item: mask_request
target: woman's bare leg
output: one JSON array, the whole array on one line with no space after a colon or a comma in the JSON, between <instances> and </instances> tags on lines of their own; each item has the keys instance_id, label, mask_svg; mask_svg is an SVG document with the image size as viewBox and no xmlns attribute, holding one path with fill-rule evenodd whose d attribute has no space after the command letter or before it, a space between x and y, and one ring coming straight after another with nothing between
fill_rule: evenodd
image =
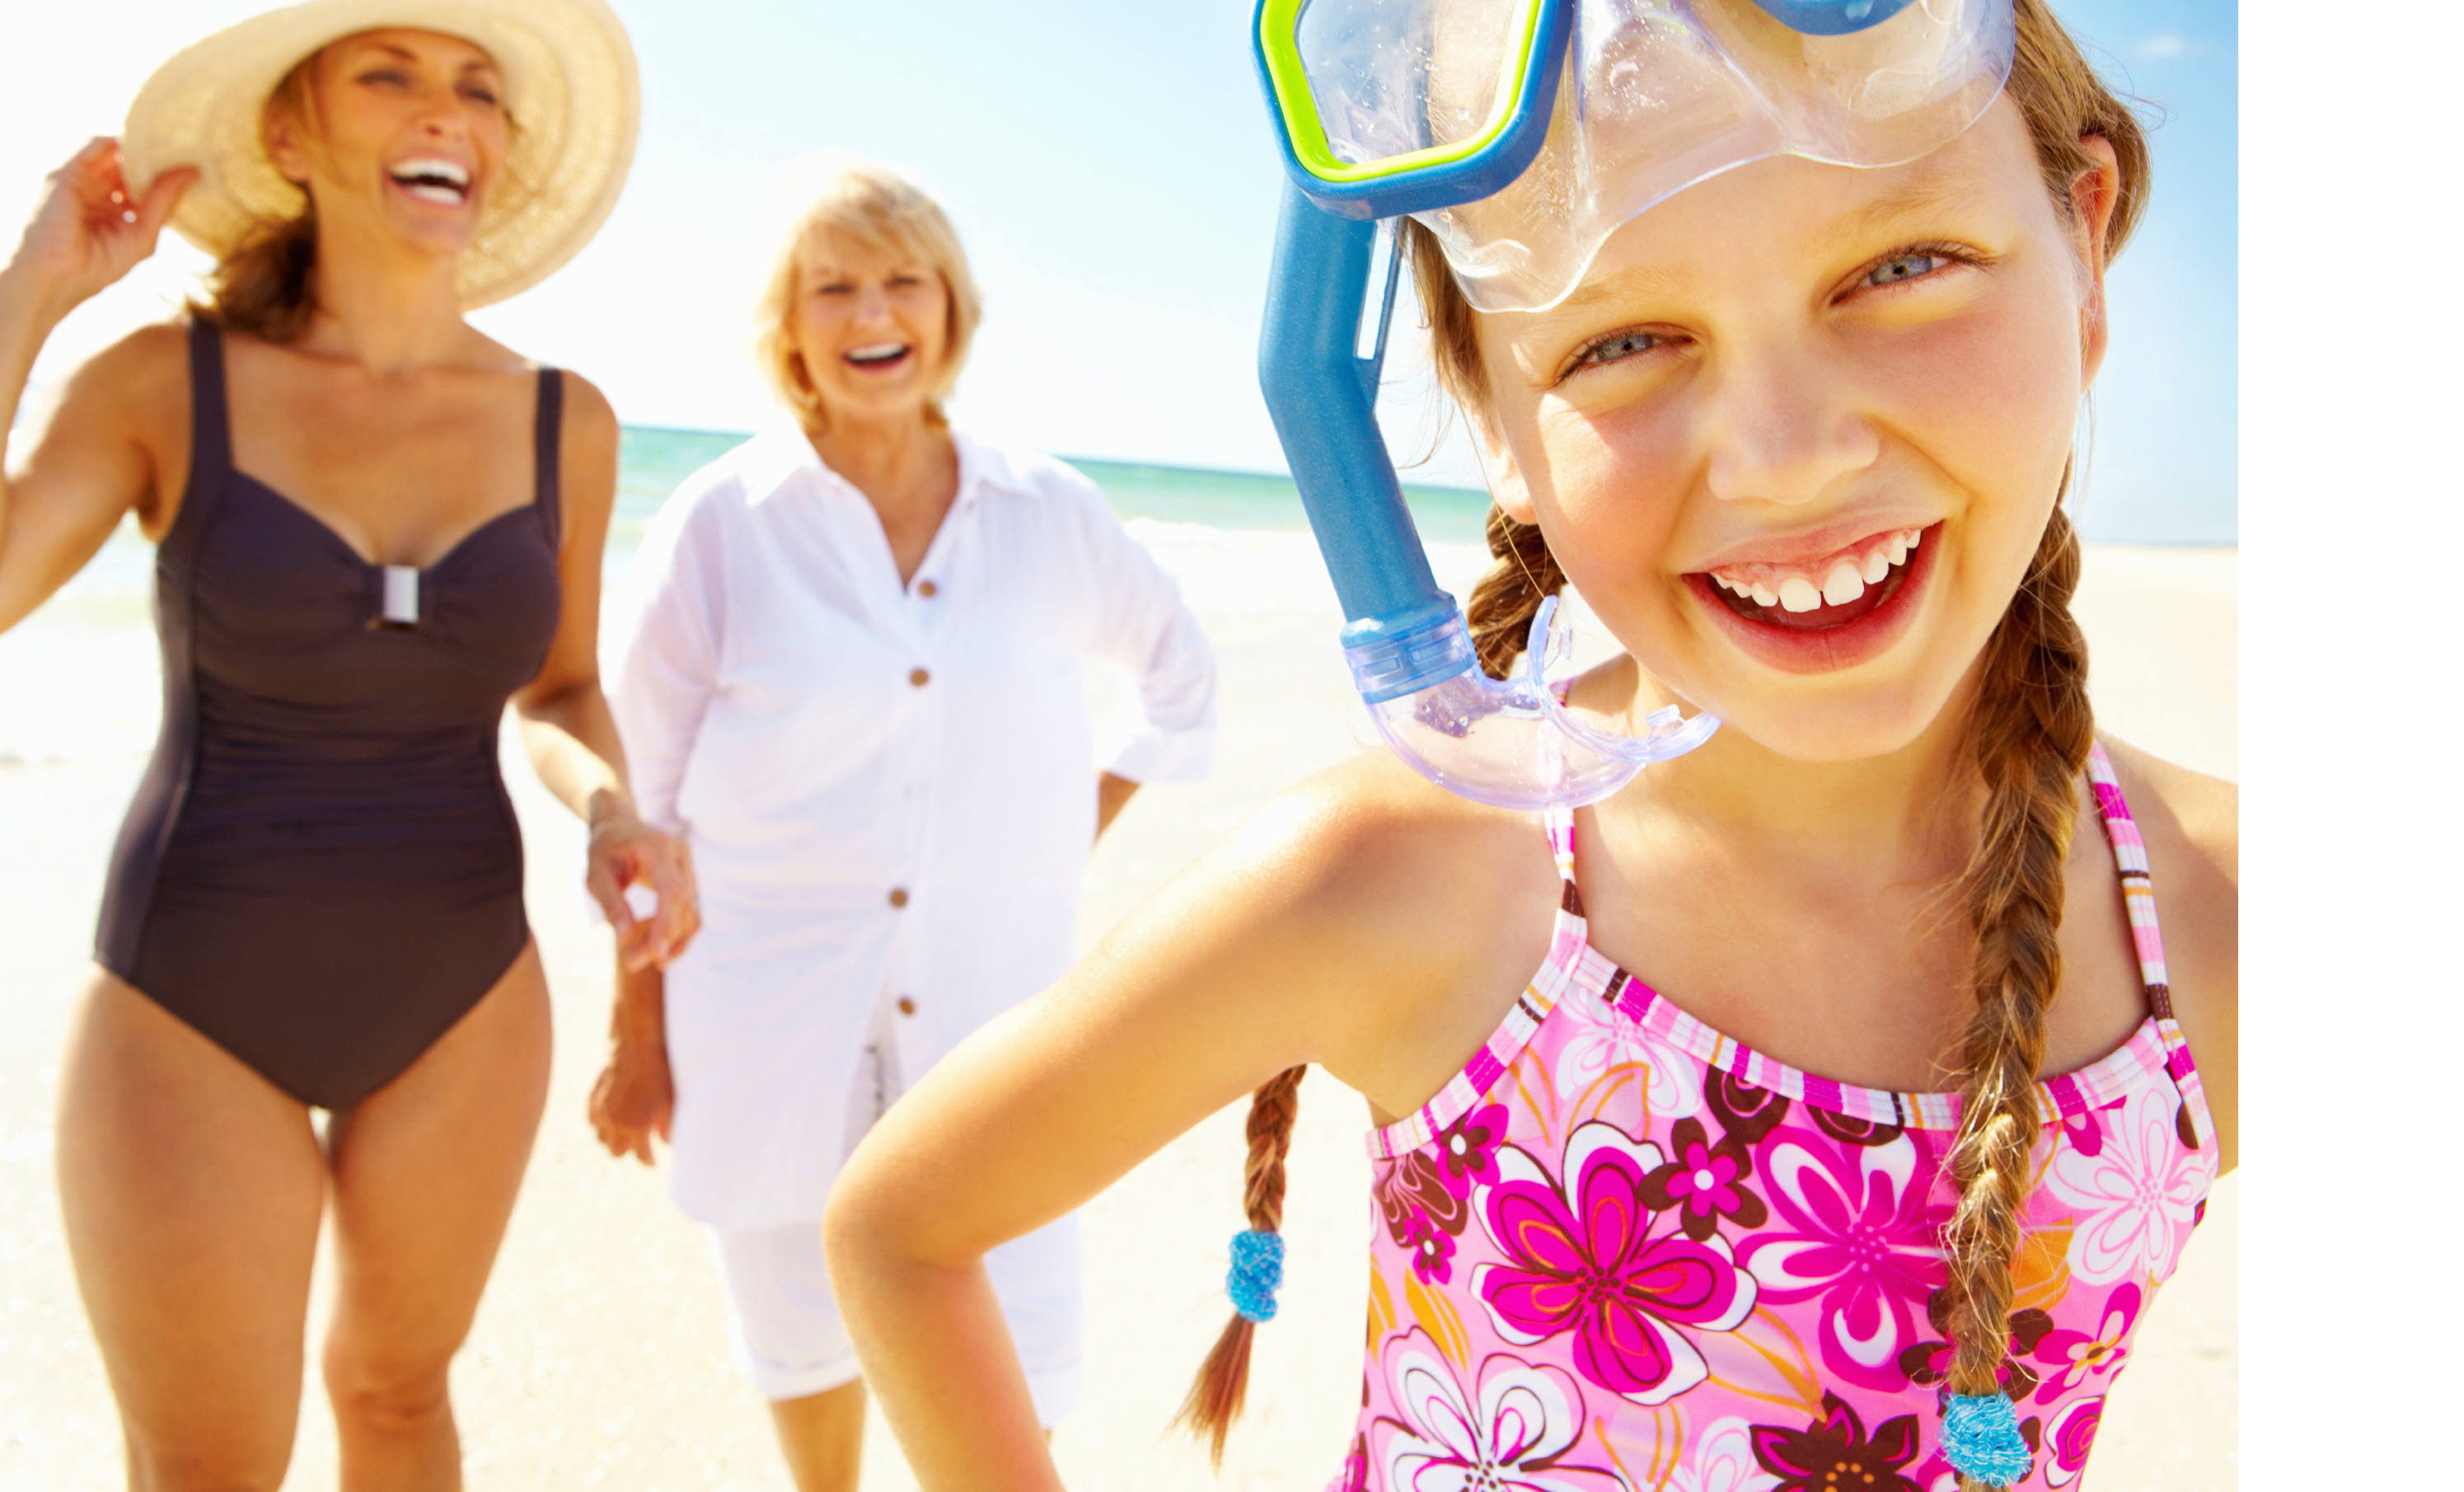
<instances>
[{"instance_id":1,"label":"woman's bare leg","mask_svg":"<svg viewBox=\"0 0 2464 1492\"><path fill-rule=\"evenodd\" d=\"M854 1492L858 1481L867 1396L861 1378L835 1389L795 1399L773 1402L770 1406L780 1443L798 1492Z\"/></svg>"},{"instance_id":2,"label":"woman's bare leg","mask_svg":"<svg viewBox=\"0 0 2464 1492\"><path fill-rule=\"evenodd\" d=\"M306 1107L120 979L98 970L77 1015L64 1067L55 1155L66 1234L77 1277L121 1415L131 1488L141 1492L276 1488L294 1446L303 1365L303 1336L326 1170Z\"/></svg>"},{"instance_id":3,"label":"woman's bare leg","mask_svg":"<svg viewBox=\"0 0 2464 1492\"><path fill-rule=\"evenodd\" d=\"M544 1105L550 1063L550 1013L542 969L534 946L526 950L494 990L401 1076L330 1125L329 1136L338 1284L335 1319L323 1351L324 1378L337 1418L342 1492L439 1492L460 1486L459 1445L447 1391L449 1364L467 1335L515 1201Z\"/></svg>"}]
</instances>

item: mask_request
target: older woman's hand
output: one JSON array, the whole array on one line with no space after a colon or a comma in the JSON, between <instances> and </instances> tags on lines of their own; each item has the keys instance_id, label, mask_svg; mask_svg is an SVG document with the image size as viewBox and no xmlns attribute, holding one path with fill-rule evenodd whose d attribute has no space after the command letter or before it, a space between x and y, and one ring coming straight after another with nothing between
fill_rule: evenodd
<instances>
[{"instance_id":1,"label":"older woman's hand","mask_svg":"<svg viewBox=\"0 0 2464 1492\"><path fill-rule=\"evenodd\" d=\"M664 969L683 952L700 927L696 888L685 841L645 823L626 805L600 812L595 804L591 821L585 885L615 929L620 965L630 969ZM646 918L636 915L625 893L635 885L649 888L658 900L655 912Z\"/></svg>"},{"instance_id":2,"label":"older woman's hand","mask_svg":"<svg viewBox=\"0 0 2464 1492\"><path fill-rule=\"evenodd\" d=\"M652 1137L669 1140L674 1102L673 1080L665 1043L664 975L656 969L618 971L611 1023L609 1057L587 1100L589 1120L601 1143L617 1158L631 1154L647 1165L653 1164Z\"/></svg>"}]
</instances>

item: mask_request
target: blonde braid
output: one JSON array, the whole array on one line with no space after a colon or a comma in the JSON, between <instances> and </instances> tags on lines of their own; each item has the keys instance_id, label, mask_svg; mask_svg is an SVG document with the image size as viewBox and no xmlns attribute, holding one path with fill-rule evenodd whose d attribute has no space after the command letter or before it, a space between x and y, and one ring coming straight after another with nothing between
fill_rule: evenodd
<instances>
[{"instance_id":1,"label":"blonde braid","mask_svg":"<svg viewBox=\"0 0 2464 1492\"><path fill-rule=\"evenodd\" d=\"M1986 672L1971 729L1972 758L1987 793L1979 840L1965 881L1976 944L1973 978L1977 1009L1962 1043L1961 1121L1948 1164L1961 1193L1946 1239L1950 1281L1950 1390L1957 1395L1999 1394L2013 1297L2012 1263L2019 1249L2033 1150L2041 1125L2035 1080L2044 1060L2046 1012L2058 991L2062 969L2058 933L2064 903L2064 875L2079 810L2079 785L2093 741L2084 638L2067 608L2080 572L2080 547L2067 516L2057 507L2023 584L1988 646ZM1964 1489L1988 1485L1963 1477Z\"/></svg>"},{"instance_id":2,"label":"blonde braid","mask_svg":"<svg viewBox=\"0 0 2464 1492\"><path fill-rule=\"evenodd\" d=\"M1279 1234L1286 1186L1285 1167L1297 1112L1297 1087L1309 1069L1305 1064L1286 1069L1254 1092L1246 1126L1248 1144L1243 1206L1252 1229ZM1240 1414L1245 1394L1254 1323L1236 1312L1210 1352L1173 1423L1210 1442L1211 1460L1219 1469L1230 1426Z\"/></svg>"}]
</instances>

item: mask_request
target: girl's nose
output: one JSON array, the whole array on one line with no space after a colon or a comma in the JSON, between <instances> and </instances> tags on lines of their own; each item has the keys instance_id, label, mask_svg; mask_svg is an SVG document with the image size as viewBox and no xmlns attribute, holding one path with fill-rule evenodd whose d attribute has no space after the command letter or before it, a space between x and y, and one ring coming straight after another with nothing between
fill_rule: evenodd
<instances>
[{"instance_id":1,"label":"girl's nose","mask_svg":"<svg viewBox=\"0 0 2464 1492\"><path fill-rule=\"evenodd\" d=\"M1708 433L1713 445L1707 478L1712 494L1724 500L1799 504L1818 499L1840 479L1869 467L1880 457L1879 432L1849 398L1847 384L1815 358L1796 349L1731 358L1711 405Z\"/></svg>"}]
</instances>

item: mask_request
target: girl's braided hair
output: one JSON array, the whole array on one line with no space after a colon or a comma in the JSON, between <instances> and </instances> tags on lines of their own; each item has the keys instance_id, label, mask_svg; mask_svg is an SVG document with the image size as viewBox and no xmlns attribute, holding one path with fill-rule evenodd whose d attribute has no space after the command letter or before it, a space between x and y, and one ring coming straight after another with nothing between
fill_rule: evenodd
<instances>
[{"instance_id":1,"label":"girl's braided hair","mask_svg":"<svg viewBox=\"0 0 2464 1492\"><path fill-rule=\"evenodd\" d=\"M1948 1164L1961 1193L1945 1241L1950 1282L1948 1390L1982 1396L2001 1392L2022 1211L2032 1187L2029 1157L2041 1124L2035 1084L2045 1052L2045 1013L2059 986L2063 875L2079 808L2079 782L2093 742L2084 639L2068 609L2081 568L2077 532L2057 503L2026 576L1987 645L1985 673L1967 733L1969 758L1986 794L1981 828L1961 885L1976 942L1971 978L1977 1005L1960 1050L1961 1121ZM2121 176L2103 248L2108 262L2128 238L2145 204L2150 166L2143 129L2127 103L2103 84L2044 0L2015 0L2016 52L2006 90L2029 126L2045 186L2065 217L2074 213L2074 186L2100 166L2080 142L2101 136L2114 149ZM1495 565L1474 589L1466 613L1482 666L1501 679L1520 653L1540 602L1566 584L1540 530L1492 508L1485 532ZM1487 397L1471 308L1457 289L1435 236L1409 223L1413 266L1441 382L1460 406L1476 411ZM1194 1388L1182 1418L1220 1446L1245 1387L1247 1323L1237 1318ZM1271 1153L1278 1218L1282 1156L1288 1143L1295 1068L1259 1090L1250 1121L1253 1225L1261 1155Z\"/></svg>"}]
</instances>

